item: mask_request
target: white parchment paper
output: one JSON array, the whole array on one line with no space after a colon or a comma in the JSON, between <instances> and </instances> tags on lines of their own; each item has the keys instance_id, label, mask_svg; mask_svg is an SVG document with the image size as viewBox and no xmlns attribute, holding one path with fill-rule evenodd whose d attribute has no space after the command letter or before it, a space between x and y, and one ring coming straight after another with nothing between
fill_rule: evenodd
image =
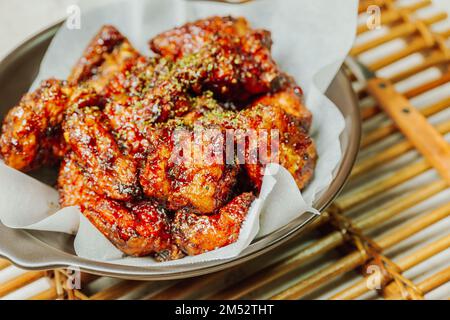
<instances>
[{"instance_id":1,"label":"white parchment paper","mask_svg":"<svg viewBox=\"0 0 450 320\"><path fill-rule=\"evenodd\" d=\"M37 86L41 80L52 77L65 79L89 41L104 24L113 24L143 53L150 54L146 44L152 36L185 22L214 15L225 15L244 16L256 27L270 30L274 41L273 54L280 67L294 77L306 93L306 104L314 115L312 134L317 147L319 158L312 183L301 194L290 173L279 165L273 164L267 167L260 197L253 204L236 243L220 249L194 257L187 257L178 261L158 263L151 258L137 258L125 257L74 207L58 210L58 195L56 190L22 173L8 167L0 161L0 219L3 224L12 228L32 229L76 234L74 245L76 253L81 257L114 263L139 266L188 264L235 257L257 237L266 235L285 225L305 212L319 213L312 206L314 201L331 183L334 172L342 158L339 137L345 126L344 119L334 104L325 97L324 92L335 75L352 45L356 28L357 0L336 1L332 0L313 1L309 0L257 0L246 4L232 5L202 1L174 0L136 0L132 1L115 1L107 6L88 11L81 10L81 29L70 29L64 25L55 37L44 58L39 75L33 85Z\"/></svg>"}]
</instances>

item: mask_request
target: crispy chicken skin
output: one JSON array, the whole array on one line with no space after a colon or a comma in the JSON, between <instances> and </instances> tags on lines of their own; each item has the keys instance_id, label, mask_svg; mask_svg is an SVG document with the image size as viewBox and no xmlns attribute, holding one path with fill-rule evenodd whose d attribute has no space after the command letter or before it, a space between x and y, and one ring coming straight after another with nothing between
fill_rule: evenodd
<instances>
[{"instance_id":1,"label":"crispy chicken skin","mask_svg":"<svg viewBox=\"0 0 450 320\"><path fill-rule=\"evenodd\" d=\"M85 206L89 202L96 198L95 188L92 182L87 177L83 171L74 152L67 153L62 162L59 172L57 184L60 197L60 204L62 207L77 206Z\"/></svg>"},{"instance_id":2,"label":"crispy chicken skin","mask_svg":"<svg viewBox=\"0 0 450 320\"><path fill-rule=\"evenodd\" d=\"M82 56L73 69L68 79L70 84L75 85L84 82L95 88L97 92L101 92L117 72L127 68L129 61L138 58L140 55L131 45L127 39L113 26L105 25L93 39L84 52Z\"/></svg>"},{"instance_id":3,"label":"crispy chicken skin","mask_svg":"<svg viewBox=\"0 0 450 320\"><path fill-rule=\"evenodd\" d=\"M151 49L155 52L171 59L177 59L187 54L195 53L206 44L212 41L212 38L216 36L220 33L221 36L234 37L234 36L241 37L247 34L250 30L248 23L244 18L220 17L212 17L188 23L183 26L164 32L151 39L150 44Z\"/></svg>"},{"instance_id":4,"label":"crispy chicken skin","mask_svg":"<svg viewBox=\"0 0 450 320\"><path fill-rule=\"evenodd\" d=\"M28 171L36 168L43 164L53 163L64 155L68 149L62 136L61 126L65 110L76 101L81 102L80 95L90 87L101 92L112 77L118 72L126 69L133 59L137 59L139 55L131 46L127 40L114 27L105 26L94 39L88 47L67 81L62 81L54 79L43 81L40 87L34 92L26 94L22 99L19 105L10 110L3 123L2 134L0 141L0 151L8 165L19 170Z\"/></svg>"},{"instance_id":5,"label":"crispy chicken skin","mask_svg":"<svg viewBox=\"0 0 450 320\"><path fill-rule=\"evenodd\" d=\"M82 212L112 243L126 254L134 256L145 256L154 253L159 260L169 260L181 258L182 254L173 242L170 230L170 220L166 211L153 201L146 200L128 203L114 200L97 194L94 190L95 186L83 170L75 153L68 153L63 161L58 179L58 185L60 196L60 203L62 207L73 206L80 206Z\"/></svg>"},{"instance_id":6,"label":"crispy chicken skin","mask_svg":"<svg viewBox=\"0 0 450 320\"><path fill-rule=\"evenodd\" d=\"M250 147L246 147L245 159L246 161L244 166L250 179L251 179L258 190L261 188L265 165L272 161L276 161L290 172L294 178L300 190L304 189L312 177L317 158L316 150L313 142L303 128L299 127L297 120L275 105L270 105L258 104L248 109L241 111L238 117L245 128L251 128L258 132L265 130L271 135L273 130L277 130L278 134L279 145L275 145L275 154L267 153L267 158L258 158L257 162L252 159L256 152ZM267 145L266 150L271 151L271 146ZM258 151L263 146L257 145Z\"/></svg>"},{"instance_id":7,"label":"crispy chicken skin","mask_svg":"<svg viewBox=\"0 0 450 320\"><path fill-rule=\"evenodd\" d=\"M0 149L6 164L16 169L24 171L28 171L37 167L42 163L48 163L53 161L55 157L61 156L64 152L65 147L61 137L61 124L65 108L72 90L65 82L53 79L42 82L39 88L34 92L25 95L17 106L11 109L4 120L2 130L2 134L0 140Z\"/></svg>"},{"instance_id":8,"label":"crispy chicken skin","mask_svg":"<svg viewBox=\"0 0 450 320\"><path fill-rule=\"evenodd\" d=\"M203 78L200 82L203 89L211 90L221 98L234 101L243 101L254 95L265 93L277 88L282 77L270 53L272 43L270 33L264 30L255 30L250 28L246 20L242 18L222 17L212 17L182 26L163 33L150 40L150 46L153 51L169 59L178 60L186 59L184 63L191 69L198 70L200 75L204 73Z\"/></svg>"},{"instance_id":9,"label":"crispy chicken skin","mask_svg":"<svg viewBox=\"0 0 450 320\"><path fill-rule=\"evenodd\" d=\"M280 108L295 120L298 121L299 125L307 132L309 131L311 126L312 120L312 116L311 112L307 109L303 103L303 93L299 87L295 86L296 87L289 87L277 92L271 93L258 98L251 105L256 105L260 104L264 105L275 106Z\"/></svg>"},{"instance_id":10,"label":"crispy chicken skin","mask_svg":"<svg viewBox=\"0 0 450 320\"><path fill-rule=\"evenodd\" d=\"M116 141L111 131L108 120L98 107L85 107L83 108L75 108L66 118L63 124L64 136L67 143L80 160L80 164L84 169L88 175L90 180L95 184L97 192L117 200L130 200L139 194L140 190L137 179L138 173L138 168L136 162L130 157L122 154Z\"/></svg>"},{"instance_id":11,"label":"crispy chicken skin","mask_svg":"<svg viewBox=\"0 0 450 320\"><path fill-rule=\"evenodd\" d=\"M172 238L170 230L170 221L165 210L160 207L157 203L148 200L133 204L126 204L103 197L100 197L87 203L82 209L83 214L118 248L127 255L134 256L146 256L155 252L160 260L172 260L182 257L181 253L178 249L172 242Z\"/></svg>"},{"instance_id":12,"label":"crispy chicken skin","mask_svg":"<svg viewBox=\"0 0 450 320\"><path fill-rule=\"evenodd\" d=\"M224 206L215 215L199 215L192 213L189 208L185 208L177 212L172 227L172 231L176 244L186 253L191 256L201 254L219 248L223 247L235 242L238 239L241 226L255 197L252 193L245 193L238 196Z\"/></svg>"},{"instance_id":13,"label":"crispy chicken skin","mask_svg":"<svg viewBox=\"0 0 450 320\"><path fill-rule=\"evenodd\" d=\"M224 158L210 158L210 153L201 148L206 144L206 139L221 148L225 142L220 131L217 136L209 136L203 135L199 138L195 138L193 130L182 127L177 127L173 123L169 124L157 127L151 133L150 146L147 159L140 176L140 182L147 197L154 198L161 202L170 210L176 211L184 207L190 207L192 212L204 214L212 214L222 206L230 199L239 169L235 164L227 165ZM191 154L182 154L188 149Z\"/></svg>"},{"instance_id":14,"label":"crispy chicken skin","mask_svg":"<svg viewBox=\"0 0 450 320\"><path fill-rule=\"evenodd\" d=\"M257 191L261 189L265 168L268 163L278 163L287 169L293 176L300 190L304 189L312 178L317 159L317 155L314 143L305 130L301 125L301 119L285 112L279 105L283 104L271 97L266 97L261 99L271 103L267 105L260 103L256 103L238 112L218 112L214 111L207 113L197 121L203 126L217 125L222 128L234 130L234 138L238 150L237 161L242 164L248 177Z\"/></svg>"}]
</instances>

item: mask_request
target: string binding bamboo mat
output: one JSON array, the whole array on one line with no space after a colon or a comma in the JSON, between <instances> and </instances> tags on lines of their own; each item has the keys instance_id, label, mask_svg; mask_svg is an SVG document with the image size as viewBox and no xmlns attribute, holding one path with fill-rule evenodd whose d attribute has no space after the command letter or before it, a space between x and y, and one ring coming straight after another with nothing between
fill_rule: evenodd
<instances>
[{"instance_id":1,"label":"string binding bamboo mat","mask_svg":"<svg viewBox=\"0 0 450 320\"><path fill-rule=\"evenodd\" d=\"M181 281L143 282L121 280L82 274L78 289L71 289L71 272L67 270L37 271L21 270L0 259L0 298L11 299L268 299L450 299L450 190L448 184L399 132L353 75L349 73L359 97L364 131L359 158L346 188L330 208L310 226L307 232L277 250L250 262L219 273ZM447 22L447 14L436 9L430 0L406 1L384 0L362 0L359 9L361 24L357 28L358 37L351 54L367 64L370 69L392 81L399 92L411 102L448 141L450 128L450 89L450 50L448 46L450 28L438 28ZM381 8L380 29L370 30L366 22L374 5Z\"/></svg>"}]
</instances>

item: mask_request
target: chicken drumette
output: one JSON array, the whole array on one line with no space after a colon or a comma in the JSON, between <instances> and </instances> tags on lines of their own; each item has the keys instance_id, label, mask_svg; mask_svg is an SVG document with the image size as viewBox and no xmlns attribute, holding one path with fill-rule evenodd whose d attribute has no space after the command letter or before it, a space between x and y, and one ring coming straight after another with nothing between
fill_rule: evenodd
<instances>
[{"instance_id":1,"label":"chicken drumette","mask_svg":"<svg viewBox=\"0 0 450 320\"><path fill-rule=\"evenodd\" d=\"M129 43L114 27L104 26L89 46L69 77L69 81L62 81L54 79L43 81L37 90L24 96L17 107L12 108L4 120L0 142L0 151L8 165L22 171L26 171L36 168L43 164L54 162L62 157L67 150L62 137L61 124L63 120L65 111L69 105L74 104L74 100L80 102L80 96L94 89L98 92L102 92L105 86L116 73L127 68L131 61L137 59L138 54Z\"/></svg>"},{"instance_id":2,"label":"chicken drumette","mask_svg":"<svg viewBox=\"0 0 450 320\"><path fill-rule=\"evenodd\" d=\"M246 20L242 18L222 17L211 17L170 30L157 36L150 41L150 46L153 51L169 59L183 62L187 69L194 70L200 79L196 84L196 88L211 90L220 98L233 101L246 101L249 97L259 94L266 93L279 87L284 77L280 73L271 56L271 49L272 41L269 31L251 29Z\"/></svg>"},{"instance_id":3,"label":"chicken drumette","mask_svg":"<svg viewBox=\"0 0 450 320\"><path fill-rule=\"evenodd\" d=\"M67 144L80 160L87 177L95 185L95 189L97 193L119 200L130 200L140 194L140 189L138 183L138 165L134 159L122 153L111 131L108 119L97 106L87 107L81 108L74 108L74 110L69 110L63 125L64 135Z\"/></svg>"},{"instance_id":4,"label":"chicken drumette","mask_svg":"<svg viewBox=\"0 0 450 320\"><path fill-rule=\"evenodd\" d=\"M234 142L236 146L236 159L244 168L248 177L256 190L260 190L266 165L270 163L278 163L284 167L291 173L300 189L304 189L312 177L317 158L317 154L314 143L302 126L302 118L298 118L285 112L282 108L284 101L278 101L275 95L261 98L248 108L238 112L218 112L214 111L207 113L197 121L202 126L216 126L232 130ZM280 93L281 97L286 93Z\"/></svg>"},{"instance_id":5,"label":"chicken drumette","mask_svg":"<svg viewBox=\"0 0 450 320\"><path fill-rule=\"evenodd\" d=\"M212 215L199 215L192 212L189 208L185 208L177 212L172 227L173 235L176 243L183 251L189 255L197 255L219 248L223 247L235 242L238 239L242 223L245 219L252 203L256 199L252 193L244 193L235 198L223 207L216 213Z\"/></svg>"},{"instance_id":6,"label":"chicken drumette","mask_svg":"<svg viewBox=\"0 0 450 320\"><path fill-rule=\"evenodd\" d=\"M4 120L0 142L1 153L7 165L19 170L26 171L33 169L43 163L47 163L52 162L55 156L59 156L64 153L65 146L61 138L61 124L65 108L70 98L71 90L65 82L56 80L48 80L43 82L39 88L34 92L25 95L17 106L11 109Z\"/></svg>"},{"instance_id":7,"label":"chicken drumette","mask_svg":"<svg viewBox=\"0 0 450 320\"><path fill-rule=\"evenodd\" d=\"M185 207L189 207L191 211L203 214L211 214L215 212L227 202L232 195L239 169L234 163L227 164L223 151L225 147L225 140L222 131L208 131L204 130L195 132L190 128L182 125L177 125L178 121L172 121L166 124L158 126L149 132L150 138L150 145L147 159L140 176L140 182L146 196L157 199L171 210L179 210Z\"/></svg>"},{"instance_id":8,"label":"chicken drumette","mask_svg":"<svg viewBox=\"0 0 450 320\"><path fill-rule=\"evenodd\" d=\"M170 229L170 218L167 212L155 202L150 200L139 200L131 202L120 202L97 194L95 185L88 177L75 153L70 152L66 155L63 161L58 179L61 206L65 207L78 205L83 213L112 243L126 254L134 256L142 256L153 254L160 260L168 260L180 258L182 254L173 241Z\"/></svg>"}]
</instances>

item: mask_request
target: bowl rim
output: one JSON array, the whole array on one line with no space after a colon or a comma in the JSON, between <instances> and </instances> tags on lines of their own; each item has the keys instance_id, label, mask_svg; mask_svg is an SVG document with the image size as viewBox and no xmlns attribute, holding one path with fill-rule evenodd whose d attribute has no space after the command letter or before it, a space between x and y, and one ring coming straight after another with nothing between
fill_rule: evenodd
<instances>
[{"instance_id":1,"label":"bowl rim","mask_svg":"<svg viewBox=\"0 0 450 320\"><path fill-rule=\"evenodd\" d=\"M253 243L238 256L228 260L211 261L202 266L193 267L183 271L183 266L168 266L136 267L86 259L60 250L33 236L30 232L23 230L15 230L15 232L20 231L22 237L21 241L27 241L27 246L18 245L16 241L9 241L17 245L5 245L4 241L0 241L0 255L19 267L30 270L37 270L70 267L75 267L83 271L98 275L137 280L162 280L179 279L198 276L223 270L245 262L260 256L285 243L303 231L306 226L318 218L316 214L306 213L289 224ZM351 83L346 73L341 69L336 76L347 82L352 103L348 106L352 124L349 134L350 138L342 160L330 185L315 203L315 207L321 212L327 208L343 189L355 162L358 154L362 130L359 109L356 95L352 88ZM27 54L30 49L46 41L51 40L64 21L59 21L26 40L20 45L11 51L5 58L0 61L0 75L4 72L7 66L12 65L18 56ZM25 254L31 250L37 250L37 254ZM6 228L0 223L0 227Z\"/></svg>"}]
</instances>

